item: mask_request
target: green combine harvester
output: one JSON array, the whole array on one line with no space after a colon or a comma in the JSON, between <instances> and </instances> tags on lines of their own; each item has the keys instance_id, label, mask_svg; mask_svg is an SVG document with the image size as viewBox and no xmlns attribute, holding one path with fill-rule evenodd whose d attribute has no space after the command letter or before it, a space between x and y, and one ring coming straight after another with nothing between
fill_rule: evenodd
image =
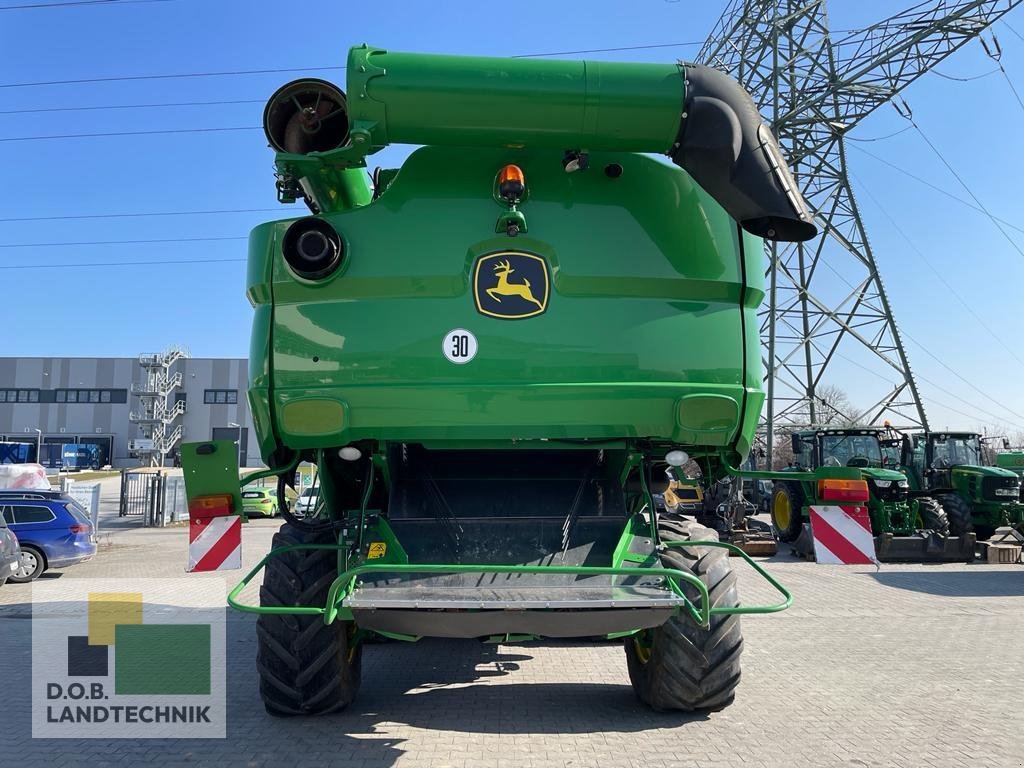
<instances>
[{"instance_id":1,"label":"green combine harvester","mask_svg":"<svg viewBox=\"0 0 1024 768\"><path fill-rule=\"evenodd\" d=\"M973 530L979 540L987 540L1000 526L1013 526L1024 532L1024 505L1021 501L1021 475L1009 467L985 465L981 435L969 432L923 432L910 435L902 442L902 461L914 490L931 495L938 499L948 514L952 532L959 535Z\"/></svg>"},{"instance_id":2,"label":"green combine harvester","mask_svg":"<svg viewBox=\"0 0 1024 768\"><path fill-rule=\"evenodd\" d=\"M874 536L876 557L881 561L973 561L975 554L975 536L964 531L950 535L950 522L940 502L923 494L911 495L908 478L883 445L888 431L882 427L853 427L841 428L821 427L794 433L792 437L794 468L798 470L835 467L857 468L866 480L870 493L867 504ZM807 481L777 480L774 484L770 507L772 522L781 541L796 542L794 549L801 554L810 554L812 543L810 536L803 532L809 521L809 507L823 504L815 484Z\"/></svg>"},{"instance_id":3,"label":"green combine harvester","mask_svg":"<svg viewBox=\"0 0 1024 768\"><path fill-rule=\"evenodd\" d=\"M770 131L747 94L725 74L699 66L456 57L396 53L360 45L349 52L346 93L325 81L305 79L285 85L268 101L263 122L275 155L279 199L304 202L313 214L259 225L250 236L246 293L255 310L249 368L249 399L266 470L244 480L275 477L285 523L270 552L229 596L232 606L258 614L258 668L265 707L274 715L320 714L342 709L357 695L364 642L374 635L409 641L426 636L516 641L539 637L603 636L623 640L630 678L640 699L656 709L714 709L728 704L740 677L741 614L783 610L790 595L748 556L742 560L782 593L775 605L743 605L728 556L735 549L692 520L660 520L652 498L669 469L695 459L709 478L732 476L751 446L764 398L757 312L764 296L763 238L798 242L815 236L816 229ZM234 446L228 440L183 447L190 508L197 514L237 514L241 508ZM303 520L286 511L285 494L301 461L316 463L322 502ZM422 145L398 168L365 173L368 156L392 144ZM242 589L262 571L259 606L242 602ZM800 475L829 489L831 470Z\"/></svg>"}]
</instances>

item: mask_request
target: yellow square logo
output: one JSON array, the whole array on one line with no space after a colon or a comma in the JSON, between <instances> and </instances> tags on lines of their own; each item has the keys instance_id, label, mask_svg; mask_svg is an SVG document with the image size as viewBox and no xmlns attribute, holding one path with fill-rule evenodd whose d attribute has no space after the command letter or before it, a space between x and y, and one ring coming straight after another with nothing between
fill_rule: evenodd
<instances>
[{"instance_id":1,"label":"yellow square logo","mask_svg":"<svg viewBox=\"0 0 1024 768\"><path fill-rule=\"evenodd\" d=\"M542 314L546 311L549 299L550 283L546 261L539 255L515 251L501 251L480 256L475 263L473 270L474 297L477 310L482 314L500 319L522 319Z\"/></svg>"},{"instance_id":2,"label":"yellow square logo","mask_svg":"<svg viewBox=\"0 0 1024 768\"><path fill-rule=\"evenodd\" d=\"M143 621L143 600L142 593L115 593L89 592L88 597L88 645L115 645L115 629L117 625L141 625Z\"/></svg>"}]
</instances>

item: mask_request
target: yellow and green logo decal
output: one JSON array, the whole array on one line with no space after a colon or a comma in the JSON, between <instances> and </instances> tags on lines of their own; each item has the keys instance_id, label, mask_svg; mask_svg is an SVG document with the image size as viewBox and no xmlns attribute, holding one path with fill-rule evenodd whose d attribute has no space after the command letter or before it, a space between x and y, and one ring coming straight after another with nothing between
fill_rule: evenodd
<instances>
[{"instance_id":1,"label":"yellow and green logo decal","mask_svg":"<svg viewBox=\"0 0 1024 768\"><path fill-rule=\"evenodd\" d=\"M550 291L550 280L546 261L539 255L517 251L501 251L482 255L476 261L473 268L474 298L477 310L482 314L500 319L522 319L540 315L547 310Z\"/></svg>"}]
</instances>

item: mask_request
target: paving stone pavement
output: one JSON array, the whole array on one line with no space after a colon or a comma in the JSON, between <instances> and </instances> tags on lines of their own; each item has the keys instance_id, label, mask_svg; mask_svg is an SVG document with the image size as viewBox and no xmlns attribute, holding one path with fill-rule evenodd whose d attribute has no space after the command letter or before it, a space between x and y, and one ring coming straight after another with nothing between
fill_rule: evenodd
<instances>
[{"instance_id":1,"label":"paving stone pavement","mask_svg":"<svg viewBox=\"0 0 1024 768\"><path fill-rule=\"evenodd\" d=\"M228 612L228 734L223 740L33 740L30 735L30 589L23 584L0 587L0 643L6 699L0 732L0 765L103 766L348 766L513 767L824 766L1024 766L1024 709L1020 683L1024 673L1024 566L950 565L884 565L881 570L815 565L779 555L769 567L794 592L795 606L781 615L744 617L744 677L733 705L720 712L704 714L653 713L633 698L621 645L589 642L547 642L508 646L445 640L369 645L364 652L361 695L346 712L324 718L278 719L266 716L260 703L255 672L255 622L252 616ZM44 578L182 576L187 536L185 529L145 529L111 518L114 486L105 482L102 546L96 561ZM247 568L266 552L278 521L257 521L245 529L243 548ZM740 589L746 601L771 599L771 593L744 571Z\"/></svg>"}]
</instances>

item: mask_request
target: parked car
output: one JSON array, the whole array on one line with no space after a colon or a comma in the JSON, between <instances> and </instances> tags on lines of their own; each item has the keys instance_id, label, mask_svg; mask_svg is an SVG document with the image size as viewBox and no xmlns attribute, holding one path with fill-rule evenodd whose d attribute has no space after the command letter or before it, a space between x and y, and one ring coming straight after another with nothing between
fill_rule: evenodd
<instances>
[{"instance_id":1,"label":"parked car","mask_svg":"<svg viewBox=\"0 0 1024 768\"><path fill-rule=\"evenodd\" d=\"M72 500L65 493L58 489L33 489L11 488L0 489L0 503L4 503L6 500L14 498L21 499L65 499Z\"/></svg>"},{"instance_id":2,"label":"parked car","mask_svg":"<svg viewBox=\"0 0 1024 768\"><path fill-rule=\"evenodd\" d=\"M20 563L21 553L20 545L17 538L13 531L9 528L4 517L0 515L0 587L17 571Z\"/></svg>"},{"instance_id":3,"label":"parked car","mask_svg":"<svg viewBox=\"0 0 1024 768\"><path fill-rule=\"evenodd\" d=\"M29 490L20 492L10 491L0 492L0 513L11 530L17 537L21 550L18 567L9 578L13 582L20 583L32 581L46 570L65 568L93 558L97 550L95 532L86 510L68 496L54 492Z\"/></svg>"},{"instance_id":4,"label":"parked car","mask_svg":"<svg viewBox=\"0 0 1024 768\"><path fill-rule=\"evenodd\" d=\"M248 516L257 515L274 518L278 512L278 506L276 496L276 492L272 489L257 488L241 491L243 512Z\"/></svg>"},{"instance_id":5,"label":"parked car","mask_svg":"<svg viewBox=\"0 0 1024 768\"><path fill-rule=\"evenodd\" d=\"M293 510L294 514L299 517L310 516L315 512L317 504L319 500L319 485L314 485L303 490L296 499Z\"/></svg>"}]
</instances>

